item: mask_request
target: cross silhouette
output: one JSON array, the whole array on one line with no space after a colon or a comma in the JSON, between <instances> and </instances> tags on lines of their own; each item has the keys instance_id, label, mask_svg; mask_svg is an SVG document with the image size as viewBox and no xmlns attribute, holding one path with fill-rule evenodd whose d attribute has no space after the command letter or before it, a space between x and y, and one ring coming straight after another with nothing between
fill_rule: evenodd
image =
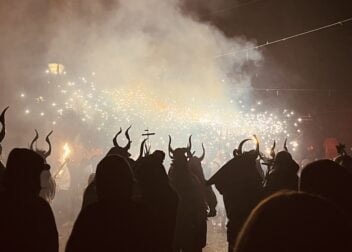
<instances>
[{"instance_id":1,"label":"cross silhouette","mask_svg":"<svg viewBox=\"0 0 352 252\"><path fill-rule=\"evenodd\" d=\"M145 129L147 130L143 130L146 132L141 135L143 136L147 136L148 141L149 141L149 137L153 135L155 135L155 133L151 132L149 132L149 129Z\"/></svg>"}]
</instances>

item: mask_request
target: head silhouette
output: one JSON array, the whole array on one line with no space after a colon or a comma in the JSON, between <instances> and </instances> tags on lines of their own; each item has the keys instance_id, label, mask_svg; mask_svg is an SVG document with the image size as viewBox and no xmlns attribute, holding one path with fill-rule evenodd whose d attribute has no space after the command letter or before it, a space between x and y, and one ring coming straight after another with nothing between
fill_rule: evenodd
<instances>
[{"instance_id":1,"label":"head silhouette","mask_svg":"<svg viewBox=\"0 0 352 252\"><path fill-rule=\"evenodd\" d=\"M43 170L46 169L46 165L44 159L38 154L33 151L26 149L20 149L16 148L11 151L8 158L5 172L4 177L4 186L7 191L14 194L25 195L36 197L39 193L41 188L40 183L40 175Z\"/></svg>"},{"instance_id":2,"label":"head silhouette","mask_svg":"<svg viewBox=\"0 0 352 252\"><path fill-rule=\"evenodd\" d=\"M162 184L167 183L169 182L167 174L163 165L163 162L165 158L165 154L163 151L157 150L150 155L146 157L143 163L138 175L139 182L145 190L149 191L157 188Z\"/></svg>"},{"instance_id":3,"label":"head silhouette","mask_svg":"<svg viewBox=\"0 0 352 252\"><path fill-rule=\"evenodd\" d=\"M254 209L243 227L237 242L235 252L269 251L274 252L294 252L298 251L302 252L321 251L351 251L351 245L350 240L351 230L346 218L340 210L331 203L324 199L310 194L291 192L282 192L274 195L264 200Z\"/></svg>"},{"instance_id":4,"label":"head silhouette","mask_svg":"<svg viewBox=\"0 0 352 252\"><path fill-rule=\"evenodd\" d=\"M352 212L352 177L348 171L345 168L330 160L321 160L308 164L303 170L300 179L300 191L306 192L314 194L319 195L332 201L341 207L346 211L350 213Z\"/></svg>"},{"instance_id":5,"label":"head silhouette","mask_svg":"<svg viewBox=\"0 0 352 252\"><path fill-rule=\"evenodd\" d=\"M111 155L104 158L98 165L96 171L95 179L96 183L96 189L99 201L115 202L118 201L126 201L130 199L132 195L132 189L134 178L130 167L124 158L120 156L115 155Z\"/></svg>"}]
</instances>

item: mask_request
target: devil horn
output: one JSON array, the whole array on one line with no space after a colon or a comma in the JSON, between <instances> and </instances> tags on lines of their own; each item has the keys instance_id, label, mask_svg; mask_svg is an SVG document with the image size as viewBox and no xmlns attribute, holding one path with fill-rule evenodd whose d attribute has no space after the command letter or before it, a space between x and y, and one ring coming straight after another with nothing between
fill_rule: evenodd
<instances>
[{"instance_id":1,"label":"devil horn","mask_svg":"<svg viewBox=\"0 0 352 252\"><path fill-rule=\"evenodd\" d=\"M37 130L35 128L35 132L36 134L30 145L30 150L33 150L34 152L34 142L35 144L38 139L39 138L39 134Z\"/></svg>"},{"instance_id":2,"label":"devil horn","mask_svg":"<svg viewBox=\"0 0 352 252\"><path fill-rule=\"evenodd\" d=\"M171 146L171 137L169 134L169 141L168 150L170 158L173 158L174 151Z\"/></svg>"},{"instance_id":3,"label":"devil horn","mask_svg":"<svg viewBox=\"0 0 352 252\"><path fill-rule=\"evenodd\" d=\"M2 129L0 133L0 143L2 142L5 136L5 114L7 110L10 107L6 107L3 111L0 116L0 122L2 125Z\"/></svg>"},{"instance_id":4,"label":"devil horn","mask_svg":"<svg viewBox=\"0 0 352 252\"><path fill-rule=\"evenodd\" d=\"M52 146L49 138L53 132L54 131L50 131L46 138L47 139L45 139L49 146L49 147L48 151L44 154L45 159L46 158L50 156L52 150Z\"/></svg>"},{"instance_id":5,"label":"devil horn","mask_svg":"<svg viewBox=\"0 0 352 252\"><path fill-rule=\"evenodd\" d=\"M140 147L140 152L139 156L137 160L140 160L143 156L143 155L145 144L148 139L147 138L143 140Z\"/></svg>"},{"instance_id":6,"label":"devil horn","mask_svg":"<svg viewBox=\"0 0 352 252\"><path fill-rule=\"evenodd\" d=\"M121 126L120 129L118 133L117 133L113 139L113 143L115 147L119 147L118 143L117 142L117 137L121 134L122 130Z\"/></svg>"},{"instance_id":7,"label":"devil horn","mask_svg":"<svg viewBox=\"0 0 352 252\"><path fill-rule=\"evenodd\" d=\"M130 149L132 141L130 140L129 131L132 126L133 125L130 125L125 132L125 135L128 141L127 145L123 148L128 151Z\"/></svg>"},{"instance_id":8,"label":"devil horn","mask_svg":"<svg viewBox=\"0 0 352 252\"><path fill-rule=\"evenodd\" d=\"M201 156L199 158L201 162L202 162L205 156L205 150L203 142L202 144L202 148L203 152Z\"/></svg>"},{"instance_id":9,"label":"devil horn","mask_svg":"<svg viewBox=\"0 0 352 252\"><path fill-rule=\"evenodd\" d=\"M288 152L287 143L287 139L286 137L284 144L284 149L287 153Z\"/></svg>"},{"instance_id":10,"label":"devil horn","mask_svg":"<svg viewBox=\"0 0 352 252\"><path fill-rule=\"evenodd\" d=\"M242 150L244 143L246 143L248 141L252 140L250 139L246 139L241 142L240 143L237 150L237 152L240 156L243 152Z\"/></svg>"},{"instance_id":11,"label":"devil horn","mask_svg":"<svg viewBox=\"0 0 352 252\"><path fill-rule=\"evenodd\" d=\"M270 156L273 158L275 158L276 153L275 152L276 142L274 139L274 142L270 152Z\"/></svg>"},{"instance_id":12,"label":"devil horn","mask_svg":"<svg viewBox=\"0 0 352 252\"><path fill-rule=\"evenodd\" d=\"M192 135L190 135L189 138L189 142L187 148L187 154L188 158L194 157L193 156L195 152L192 153L191 151L192 145Z\"/></svg>"},{"instance_id":13,"label":"devil horn","mask_svg":"<svg viewBox=\"0 0 352 252\"><path fill-rule=\"evenodd\" d=\"M259 147L259 141L256 135L253 135L254 138L256 142L256 151L255 149L256 159L258 157L260 152Z\"/></svg>"},{"instance_id":14,"label":"devil horn","mask_svg":"<svg viewBox=\"0 0 352 252\"><path fill-rule=\"evenodd\" d=\"M189 142L187 147L189 150L190 152L192 148L192 135L190 135L189 138Z\"/></svg>"}]
</instances>

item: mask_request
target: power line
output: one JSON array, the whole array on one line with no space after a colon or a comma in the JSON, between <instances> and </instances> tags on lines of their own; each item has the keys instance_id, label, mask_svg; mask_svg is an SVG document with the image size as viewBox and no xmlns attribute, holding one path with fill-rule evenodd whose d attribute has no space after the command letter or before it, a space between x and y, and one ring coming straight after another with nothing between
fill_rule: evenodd
<instances>
[{"instance_id":1,"label":"power line","mask_svg":"<svg viewBox=\"0 0 352 252\"><path fill-rule=\"evenodd\" d=\"M252 50L256 50L262 48L267 47L267 46L283 42L292 39L306 35L323 30L334 27L335 26L341 25L341 26L345 23L351 22L352 21L352 17L349 18L345 19L344 19L331 24L330 24L320 27L303 32L293 35L279 39L270 42L268 41L260 45L240 50L223 54L216 56L216 58L235 54L239 53L243 53L247 52L247 53Z\"/></svg>"},{"instance_id":2,"label":"power line","mask_svg":"<svg viewBox=\"0 0 352 252\"><path fill-rule=\"evenodd\" d=\"M322 89L318 88L264 88L246 87L234 87L234 89L245 90L264 91L283 91L302 92L342 92L347 93L352 92L352 89L332 89L326 88Z\"/></svg>"},{"instance_id":3,"label":"power line","mask_svg":"<svg viewBox=\"0 0 352 252\"><path fill-rule=\"evenodd\" d=\"M236 9L247 6L258 3L259 2L265 1L263 0L251 0L253 1L249 1L244 3L231 6L227 8L217 10L213 11L207 15L209 16L214 15L220 13L231 11L235 9Z\"/></svg>"}]
</instances>

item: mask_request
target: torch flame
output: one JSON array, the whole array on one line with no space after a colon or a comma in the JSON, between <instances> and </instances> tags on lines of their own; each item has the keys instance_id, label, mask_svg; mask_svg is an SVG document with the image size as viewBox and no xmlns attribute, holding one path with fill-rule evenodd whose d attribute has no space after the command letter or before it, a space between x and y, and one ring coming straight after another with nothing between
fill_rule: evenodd
<instances>
[{"instance_id":1,"label":"torch flame","mask_svg":"<svg viewBox=\"0 0 352 252\"><path fill-rule=\"evenodd\" d=\"M72 152L70 147L68 143L65 143L63 147L63 155L61 159L61 162L64 163L69 157L71 153Z\"/></svg>"}]
</instances>

